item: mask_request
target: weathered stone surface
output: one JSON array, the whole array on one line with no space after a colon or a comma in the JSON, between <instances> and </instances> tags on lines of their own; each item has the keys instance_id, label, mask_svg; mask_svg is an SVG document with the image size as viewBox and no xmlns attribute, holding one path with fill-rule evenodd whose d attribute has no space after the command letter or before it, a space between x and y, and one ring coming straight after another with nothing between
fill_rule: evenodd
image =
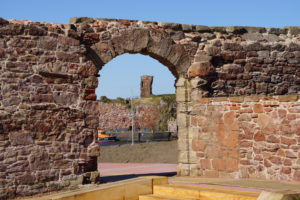
<instances>
[{"instance_id":1,"label":"weathered stone surface","mask_svg":"<svg viewBox=\"0 0 300 200\"><path fill-rule=\"evenodd\" d=\"M195 28L196 31L201 33L202 32L210 32L211 31L209 27L208 26L196 25Z\"/></svg>"},{"instance_id":2,"label":"weathered stone surface","mask_svg":"<svg viewBox=\"0 0 300 200\"><path fill-rule=\"evenodd\" d=\"M58 60L60 60L64 62L66 62L79 63L79 59L78 55L74 54L68 54L64 52L57 52L56 55Z\"/></svg>"},{"instance_id":3,"label":"weathered stone surface","mask_svg":"<svg viewBox=\"0 0 300 200\"><path fill-rule=\"evenodd\" d=\"M85 79L84 80L84 84L85 84L87 88L93 88L91 89L96 88L97 88L98 84L98 78L95 76L91 76Z\"/></svg>"},{"instance_id":4,"label":"weathered stone surface","mask_svg":"<svg viewBox=\"0 0 300 200\"><path fill-rule=\"evenodd\" d=\"M49 165L50 166L48 153L44 151L36 151L38 152L34 152L34 154L31 154L29 158L30 165L30 169L33 170L44 170L49 169Z\"/></svg>"},{"instance_id":5,"label":"weathered stone surface","mask_svg":"<svg viewBox=\"0 0 300 200\"><path fill-rule=\"evenodd\" d=\"M235 64L225 64L227 65L223 65L223 70L225 73L232 74L237 74L243 72L243 67L242 69L241 65Z\"/></svg>"},{"instance_id":6,"label":"weathered stone surface","mask_svg":"<svg viewBox=\"0 0 300 200\"><path fill-rule=\"evenodd\" d=\"M50 50L56 50L57 44L57 40L56 38L48 37L44 37L40 39L38 45L38 47L43 49Z\"/></svg>"},{"instance_id":7,"label":"weathered stone surface","mask_svg":"<svg viewBox=\"0 0 300 200\"><path fill-rule=\"evenodd\" d=\"M229 33L238 34L242 34L247 32L248 31L244 28L246 27L240 26L228 26L227 28L226 26L226 31Z\"/></svg>"},{"instance_id":8,"label":"weathered stone surface","mask_svg":"<svg viewBox=\"0 0 300 200\"><path fill-rule=\"evenodd\" d=\"M88 94L84 96L84 99L87 100L91 100L95 101L97 98L96 94Z\"/></svg>"},{"instance_id":9,"label":"weathered stone surface","mask_svg":"<svg viewBox=\"0 0 300 200\"><path fill-rule=\"evenodd\" d=\"M212 26L214 27L209 27L212 32L217 32L226 33L226 27Z\"/></svg>"},{"instance_id":10,"label":"weathered stone surface","mask_svg":"<svg viewBox=\"0 0 300 200\"><path fill-rule=\"evenodd\" d=\"M269 42L276 42L283 41L281 38L274 34L266 34L268 35L264 35L264 39L268 41Z\"/></svg>"},{"instance_id":11,"label":"weathered stone surface","mask_svg":"<svg viewBox=\"0 0 300 200\"><path fill-rule=\"evenodd\" d=\"M298 98L300 80L299 65L300 50L297 27L281 29L254 27L211 27L170 23L140 22L132 20L104 20L85 18L71 19L72 25L0 20L0 187L5 189L5 197L33 194L39 191L51 191L67 186L69 182L82 183L84 174L86 180L97 181L97 157L99 153L99 146L95 145L96 130L100 127L104 129L128 128L130 112L126 106L100 103L96 99L95 89L98 85L97 74L103 65L119 55L126 53L138 53L152 57L166 66L177 79L176 86L176 97L178 105L179 165L179 174L200 175L211 177L237 177L274 180L299 181L299 161L300 127ZM156 127L160 110L156 107L143 105L136 108L139 115L136 120L136 126L151 128ZM66 185L62 185L59 180L66 181Z\"/></svg>"},{"instance_id":12,"label":"weathered stone surface","mask_svg":"<svg viewBox=\"0 0 300 200\"><path fill-rule=\"evenodd\" d=\"M282 34L286 34L288 30L286 28L280 29L282 28L269 28L268 31L268 33L278 35Z\"/></svg>"},{"instance_id":13,"label":"weathered stone surface","mask_svg":"<svg viewBox=\"0 0 300 200\"><path fill-rule=\"evenodd\" d=\"M259 33L245 33L247 34L243 34L242 37L243 39L253 41L258 41L263 39L263 35Z\"/></svg>"},{"instance_id":14,"label":"weathered stone surface","mask_svg":"<svg viewBox=\"0 0 300 200\"><path fill-rule=\"evenodd\" d=\"M146 97L150 97L152 94L152 90L153 76L143 76L141 77L140 90L140 94L141 98Z\"/></svg>"},{"instance_id":15,"label":"weathered stone surface","mask_svg":"<svg viewBox=\"0 0 300 200\"><path fill-rule=\"evenodd\" d=\"M99 42L99 34L95 33L86 33L85 35L84 33L83 40L84 44L91 45L89 44L93 44Z\"/></svg>"},{"instance_id":16,"label":"weathered stone surface","mask_svg":"<svg viewBox=\"0 0 300 200\"><path fill-rule=\"evenodd\" d=\"M109 40L111 38L111 34L107 31L102 32L100 34L100 38L103 40Z\"/></svg>"},{"instance_id":17,"label":"weathered stone surface","mask_svg":"<svg viewBox=\"0 0 300 200\"><path fill-rule=\"evenodd\" d=\"M189 67L188 74L189 78L195 77L197 76L201 77L205 77L210 75L214 73L215 72L215 68L213 66L210 62L200 62L196 63L193 63L190 68Z\"/></svg>"},{"instance_id":18,"label":"weathered stone surface","mask_svg":"<svg viewBox=\"0 0 300 200\"><path fill-rule=\"evenodd\" d=\"M186 32L189 32L193 30L193 25L191 25L183 24L182 26L182 30Z\"/></svg>"},{"instance_id":19,"label":"weathered stone surface","mask_svg":"<svg viewBox=\"0 0 300 200\"><path fill-rule=\"evenodd\" d=\"M33 36L43 36L47 35L47 30L45 30L45 27L37 26L39 25L30 24L29 26L25 28L25 33L26 33Z\"/></svg>"},{"instance_id":20,"label":"weathered stone surface","mask_svg":"<svg viewBox=\"0 0 300 200\"><path fill-rule=\"evenodd\" d=\"M92 157L95 156L93 157L98 157L100 154L100 148L98 144L96 143L92 143L92 144L88 146L87 153L88 156Z\"/></svg>"},{"instance_id":21,"label":"weathered stone surface","mask_svg":"<svg viewBox=\"0 0 300 200\"><path fill-rule=\"evenodd\" d=\"M288 29L289 34L294 35L299 35L300 33L300 26L288 26L283 28Z\"/></svg>"},{"instance_id":22,"label":"weathered stone surface","mask_svg":"<svg viewBox=\"0 0 300 200\"><path fill-rule=\"evenodd\" d=\"M27 174L17 177L17 182L21 185L32 185L35 181L35 176L29 175L30 174Z\"/></svg>"},{"instance_id":23,"label":"weathered stone surface","mask_svg":"<svg viewBox=\"0 0 300 200\"><path fill-rule=\"evenodd\" d=\"M23 132L11 132L9 135L9 139L12 145L26 145L33 144L33 139L29 133Z\"/></svg>"},{"instance_id":24,"label":"weathered stone surface","mask_svg":"<svg viewBox=\"0 0 300 200\"><path fill-rule=\"evenodd\" d=\"M266 28L262 27L244 27L247 31L249 33L256 33L254 32L261 33L265 33L266 32Z\"/></svg>"},{"instance_id":25,"label":"weathered stone surface","mask_svg":"<svg viewBox=\"0 0 300 200\"><path fill-rule=\"evenodd\" d=\"M10 23L6 20L2 18L0 18L0 26L6 25Z\"/></svg>"},{"instance_id":26,"label":"weathered stone surface","mask_svg":"<svg viewBox=\"0 0 300 200\"><path fill-rule=\"evenodd\" d=\"M59 35L61 36L58 36L59 47L63 49L67 49L71 46L78 46L80 45L80 41L73 38L63 36Z\"/></svg>"},{"instance_id":27,"label":"weathered stone surface","mask_svg":"<svg viewBox=\"0 0 300 200\"><path fill-rule=\"evenodd\" d=\"M181 24L175 23L161 22L160 22L157 24L163 28L167 29L180 30L182 29Z\"/></svg>"},{"instance_id":28,"label":"weathered stone surface","mask_svg":"<svg viewBox=\"0 0 300 200\"><path fill-rule=\"evenodd\" d=\"M82 75L84 77L92 76L96 76L97 75L99 70L92 62L89 62L84 65L81 65L78 70L78 73Z\"/></svg>"},{"instance_id":29,"label":"weathered stone surface","mask_svg":"<svg viewBox=\"0 0 300 200\"><path fill-rule=\"evenodd\" d=\"M8 25L0 27L0 31L1 35L22 35L24 32L24 25L22 24L8 24Z\"/></svg>"},{"instance_id":30,"label":"weathered stone surface","mask_svg":"<svg viewBox=\"0 0 300 200\"><path fill-rule=\"evenodd\" d=\"M89 23L93 23L94 21L94 19L93 18L85 17L73 17L69 19L69 24L84 23L82 22Z\"/></svg>"}]
</instances>

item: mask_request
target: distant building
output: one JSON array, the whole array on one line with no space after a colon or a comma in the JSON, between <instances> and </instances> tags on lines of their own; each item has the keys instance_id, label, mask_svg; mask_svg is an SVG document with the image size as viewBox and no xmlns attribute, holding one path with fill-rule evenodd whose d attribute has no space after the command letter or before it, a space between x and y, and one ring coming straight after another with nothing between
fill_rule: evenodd
<instances>
[{"instance_id":1,"label":"distant building","mask_svg":"<svg viewBox=\"0 0 300 200\"><path fill-rule=\"evenodd\" d=\"M168 120L168 132L177 132L177 124L176 119L174 120Z\"/></svg>"},{"instance_id":2,"label":"distant building","mask_svg":"<svg viewBox=\"0 0 300 200\"><path fill-rule=\"evenodd\" d=\"M140 92L140 94L141 98L146 97L150 97L152 94L152 90L153 76L141 76Z\"/></svg>"}]
</instances>

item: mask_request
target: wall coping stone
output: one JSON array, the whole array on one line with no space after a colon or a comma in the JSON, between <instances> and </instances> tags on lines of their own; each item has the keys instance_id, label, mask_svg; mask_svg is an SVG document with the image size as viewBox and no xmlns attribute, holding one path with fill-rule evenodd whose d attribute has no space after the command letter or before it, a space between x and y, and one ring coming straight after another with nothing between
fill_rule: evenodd
<instances>
[{"instance_id":1,"label":"wall coping stone","mask_svg":"<svg viewBox=\"0 0 300 200\"><path fill-rule=\"evenodd\" d=\"M145 21L135 20L121 19L101 18L79 17L73 17L69 19L69 24L92 23L97 21L112 22L122 22L135 23L140 22L143 24L154 24L166 29L169 29L177 31L190 32L192 31L197 32L210 32L231 33L235 34L254 33L266 33L279 35L280 34L287 34L296 35L300 34L300 26L286 26L282 28L272 27L268 28L262 27L240 26L211 26L201 25L185 24L166 22Z\"/></svg>"}]
</instances>

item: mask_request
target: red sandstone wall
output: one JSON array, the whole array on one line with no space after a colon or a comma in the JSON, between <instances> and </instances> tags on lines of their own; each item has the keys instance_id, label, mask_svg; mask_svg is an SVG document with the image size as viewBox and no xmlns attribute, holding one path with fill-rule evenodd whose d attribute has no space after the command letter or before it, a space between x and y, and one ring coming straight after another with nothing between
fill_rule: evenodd
<instances>
[{"instance_id":1,"label":"red sandstone wall","mask_svg":"<svg viewBox=\"0 0 300 200\"><path fill-rule=\"evenodd\" d=\"M97 170L97 157L99 153L99 147L94 143L97 130L93 128L99 122L91 121L85 116L89 113L85 110L87 103L83 98L85 94L85 88L97 87L97 68L86 57L84 46L80 44L79 40L65 36L66 25L31 23L10 23L0 19L0 144L0 199L10 198L57 190L63 187L67 187L80 182L79 175L84 175L88 181L92 172Z\"/></svg>"},{"instance_id":2,"label":"red sandstone wall","mask_svg":"<svg viewBox=\"0 0 300 200\"><path fill-rule=\"evenodd\" d=\"M200 114L191 116L190 123L193 135L192 144L192 148L196 153L197 166L194 166L195 174L203 176L212 177L249 178L288 181L286 180L300 181L300 100L298 95L289 95L287 96L276 96L270 97L262 96L258 96L222 98L198 98L193 105L193 112Z\"/></svg>"},{"instance_id":3,"label":"red sandstone wall","mask_svg":"<svg viewBox=\"0 0 300 200\"><path fill-rule=\"evenodd\" d=\"M111 130L115 130L123 128L129 128L131 125L131 119L130 110L127 106L119 104L115 104L103 103L96 101L92 101L87 103L89 104L87 113L90 113L86 118L98 123L93 123L95 128L96 129ZM160 106L157 106L145 104L135 105L135 109L134 113L135 117L135 121L134 128L141 128L154 129L157 127L159 118L159 112Z\"/></svg>"},{"instance_id":4,"label":"red sandstone wall","mask_svg":"<svg viewBox=\"0 0 300 200\"><path fill-rule=\"evenodd\" d=\"M95 142L96 130L107 113L107 108L101 108L98 103L89 102L96 99L95 89L98 85L97 74L103 65L122 53L142 53L150 56L167 66L177 80L176 89L179 161L178 170L180 175L191 175L213 177L254 178L277 180L299 181L299 105L298 96L277 96L299 94L300 29L296 27L278 28L244 27L207 27L207 26L121 20L100 20L77 18L72 20L74 24L53 24L34 22L9 22L0 18L0 183L0 198L5 198L51 191L81 183L85 180L95 181L99 149ZM270 97L245 97L259 94ZM226 96L225 97L204 99L201 97ZM146 119L151 121L153 116L149 115Z\"/></svg>"}]
</instances>

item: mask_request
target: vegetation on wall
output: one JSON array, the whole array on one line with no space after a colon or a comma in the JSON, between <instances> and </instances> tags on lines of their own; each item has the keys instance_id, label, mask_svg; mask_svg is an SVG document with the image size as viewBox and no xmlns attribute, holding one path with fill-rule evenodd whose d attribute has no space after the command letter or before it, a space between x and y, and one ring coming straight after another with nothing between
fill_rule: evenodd
<instances>
[{"instance_id":1,"label":"vegetation on wall","mask_svg":"<svg viewBox=\"0 0 300 200\"><path fill-rule=\"evenodd\" d=\"M159 118L158 125L157 125L159 130L164 131L168 130L168 121L176 119L176 96L174 95L162 95L161 98L162 103L161 108L159 114Z\"/></svg>"},{"instance_id":2,"label":"vegetation on wall","mask_svg":"<svg viewBox=\"0 0 300 200\"><path fill-rule=\"evenodd\" d=\"M99 101L104 103L115 104L119 104L127 106L130 108L130 99L126 99L119 97L115 99L110 99L105 96L101 96Z\"/></svg>"},{"instance_id":3,"label":"vegetation on wall","mask_svg":"<svg viewBox=\"0 0 300 200\"><path fill-rule=\"evenodd\" d=\"M137 106L142 104L158 106L159 114L159 118L157 121L156 129L160 131L167 131L168 129L168 121L171 120L175 120L176 118L176 98L175 94L164 94L160 95L152 95L151 97L141 98L137 98L133 99L132 104L130 99L124 99L119 97L116 99L110 99L105 96L101 96L99 101L104 103L115 104L124 105L128 107L130 110L133 105L133 109Z\"/></svg>"}]
</instances>

